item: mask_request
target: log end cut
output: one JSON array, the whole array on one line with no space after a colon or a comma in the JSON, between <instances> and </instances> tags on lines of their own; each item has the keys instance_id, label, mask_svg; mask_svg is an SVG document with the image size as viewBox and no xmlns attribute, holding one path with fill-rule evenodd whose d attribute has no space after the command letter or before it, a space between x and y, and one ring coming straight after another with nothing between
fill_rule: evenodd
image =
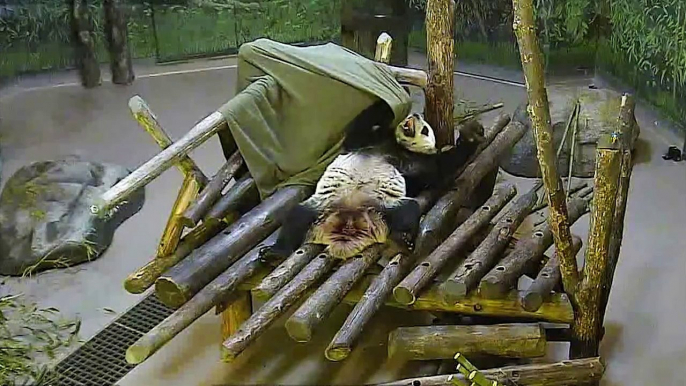
<instances>
[{"instance_id":1,"label":"log end cut","mask_svg":"<svg viewBox=\"0 0 686 386\"><path fill-rule=\"evenodd\" d=\"M161 302L169 307L176 309L184 304L188 301L188 289L183 286L176 283L172 278L166 277L161 277L155 281L155 291L156 295Z\"/></svg>"},{"instance_id":2,"label":"log end cut","mask_svg":"<svg viewBox=\"0 0 686 386\"><path fill-rule=\"evenodd\" d=\"M403 305L412 305L416 300L415 296L410 289L404 287L398 286L393 289L393 296L397 302Z\"/></svg>"},{"instance_id":3,"label":"log end cut","mask_svg":"<svg viewBox=\"0 0 686 386\"><path fill-rule=\"evenodd\" d=\"M337 362L345 359L349 356L351 352L351 348L346 346L329 346L325 351L325 356L328 360Z\"/></svg>"},{"instance_id":4,"label":"log end cut","mask_svg":"<svg viewBox=\"0 0 686 386\"><path fill-rule=\"evenodd\" d=\"M467 286L464 282L460 282L452 280L447 280L440 286L440 290L443 300L447 304L454 304L458 302L466 296L468 291Z\"/></svg>"},{"instance_id":5,"label":"log end cut","mask_svg":"<svg viewBox=\"0 0 686 386\"><path fill-rule=\"evenodd\" d=\"M146 360L151 354L151 348L147 346L139 345L134 344L127 349L125 357L126 361L130 364L135 365L139 364Z\"/></svg>"},{"instance_id":6,"label":"log end cut","mask_svg":"<svg viewBox=\"0 0 686 386\"><path fill-rule=\"evenodd\" d=\"M535 292L527 292L521 299L521 304L523 309L530 312L534 312L538 310L542 305L544 301L542 294Z\"/></svg>"},{"instance_id":7,"label":"log end cut","mask_svg":"<svg viewBox=\"0 0 686 386\"><path fill-rule=\"evenodd\" d=\"M304 321L299 320L293 317L286 321L285 326L288 334L291 338L297 342L303 343L311 341L312 336L312 330L308 324Z\"/></svg>"}]
</instances>

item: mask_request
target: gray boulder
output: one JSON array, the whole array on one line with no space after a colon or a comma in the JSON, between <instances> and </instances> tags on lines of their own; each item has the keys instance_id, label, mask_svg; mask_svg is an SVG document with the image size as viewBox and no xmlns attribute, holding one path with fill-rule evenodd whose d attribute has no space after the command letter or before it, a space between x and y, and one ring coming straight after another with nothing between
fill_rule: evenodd
<instances>
[{"instance_id":1,"label":"gray boulder","mask_svg":"<svg viewBox=\"0 0 686 386\"><path fill-rule=\"evenodd\" d=\"M593 89L586 87L552 86L547 88L553 129L553 141L555 152L559 148L567 123L577 100L580 105L579 122L574 153L574 162L572 173L573 177L586 178L594 176L596 142L599 137L615 130L621 99L621 94L609 89ZM521 122L528 129L523 137L501 158L500 167L507 172L516 176L533 178L540 177L540 171L536 154L537 153L531 120L526 110L527 102L522 102L515 111L513 115L513 121ZM566 176L569 169L569 158L571 147L573 126L571 127L559 158L557 167L561 175ZM634 117L634 145L640 133L640 129Z\"/></svg>"},{"instance_id":2,"label":"gray boulder","mask_svg":"<svg viewBox=\"0 0 686 386\"><path fill-rule=\"evenodd\" d=\"M97 259L108 247L118 226L141 209L145 200L144 189L137 191L102 219L90 213L90 207L99 196L131 172L122 166L81 161L74 156L60 160L37 162L19 169L7 182L0 196L0 275L22 275L54 268L62 268Z\"/></svg>"}]
</instances>

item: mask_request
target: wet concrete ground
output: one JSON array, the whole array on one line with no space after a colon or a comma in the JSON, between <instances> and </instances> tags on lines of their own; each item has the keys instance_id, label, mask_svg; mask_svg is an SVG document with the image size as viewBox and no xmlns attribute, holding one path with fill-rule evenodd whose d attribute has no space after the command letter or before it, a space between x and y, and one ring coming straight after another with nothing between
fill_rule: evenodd
<instances>
[{"instance_id":1,"label":"wet concrete ground","mask_svg":"<svg viewBox=\"0 0 686 386\"><path fill-rule=\"evenodd\" d=\"M661 155L669 145L680 145L683 140L675 137L667 121L640 103L636 115L642 129L639 162L634 169L626 218L624 242L606 320L607 333L601 349L608 366L603 385L679 384L686 381L686 331L683 327L686 316L686 280L686 239L682 236L686 214L686 164L662 160ZM137 70L138 78L132 86L124 87L105 82L99 89L86 90L77 85L74 73L28 78L0 91L0 135L4 164L2 173L3 181L24 164L76 153L90 160L112 162L134 168L155 155L159 149L130 116L126 101L137 93L147 101L173 139L180 137L187 129L234 95L235 61L231 58L160 67L143 64ZM372 322L362 342L345 363L330 363L322 356L323 350L351 308L341 305L309 344L296 344L287 336L280 320L232 365L219 363L220 328L218 318L210 311L120 382L121 386L156 385L269 384L355 384L385 381L410 376L417 366L385 361L387 334L396 326L420 323L421 316L388 308ZM103 308L123 312L140 299L121 288L125 277L152 257L180 183L180 173L173 168L148 185L144 209L120 227L110 248L99 260L66 270L47 272L28 279L5 278L0 293L22 293L45 307L56 307L66 314L82 318L81 338L88 339L117 317ZM504 111L510 113L526 97L519 73L501 69L499 76L516 82L496 83L469 76L455 76L456 97L479 103L504 102ZM190 154L207 174L213 174L223 162L218 141L214 138ZM586 241L589 216L582 217L572 229ZM460 64L459 70L483 74L486 70ZM423 66L423 57L412 56L411 66ZM550 354L557 358L565 348L555 345ZM513 179L523 190L530 182ZM496 114L488 114L482 120L489 123ZM591 79L573 79L583 85Z\"/></svg>"}]
</instances>

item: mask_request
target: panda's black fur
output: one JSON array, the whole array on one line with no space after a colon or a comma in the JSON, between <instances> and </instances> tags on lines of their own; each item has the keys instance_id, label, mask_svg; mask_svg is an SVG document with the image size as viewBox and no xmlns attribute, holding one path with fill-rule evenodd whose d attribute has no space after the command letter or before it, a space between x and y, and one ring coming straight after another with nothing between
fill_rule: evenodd
<instances>
[{"instance_id":1,"label":"panda's black fur","mask_svg":"<svg viewBox=\"0 0 686 386\"><path fill-rule=\"evenodd\" d=\"M412 151L400 144L395 132L398 128L391 127L394 119L393 110L381 100L359 114L347 125L342 152L329 166L318 183L314 195L288 212L282 222L283 227L275 244L262 249L260 253L266 259L287 257L304 242L324 243L333 248L339 239L352 240L354 245L341 247L331 253L342 260L360 252L363 247L388 239L405 247L415 238L422 214L419 205L413 198L427 188L441 187L452 180L451 172L465 163L478 145L478 141L466 140L461 136L452 148L444 152L438 151L434 154L423 154ZM425 124L421 117L413 114L404 119ZM414 130L432 130L426 123L426 127L415 127Z\"/></svg>"}]
</instances>

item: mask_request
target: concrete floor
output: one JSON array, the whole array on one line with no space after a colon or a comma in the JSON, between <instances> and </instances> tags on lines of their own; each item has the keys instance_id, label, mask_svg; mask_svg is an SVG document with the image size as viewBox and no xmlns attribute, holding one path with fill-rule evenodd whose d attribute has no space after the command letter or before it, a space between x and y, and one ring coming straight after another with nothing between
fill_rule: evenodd
<instances>
[{"instance_id":1,"label":"concrete floor","mask_svg":"<svg viewBox=\"0 0 686 386\"><path fill-rule=\"evenodd\" d=\"M636 113L642 129L639 160L632 178L621 261L617 270L606 322L607 333L601 349L608 366L603 385L680 384L686 381L686 329L686 303L679 299L686 294L686 239L681 238L686 211L686 165L660 159L667 146L681 144L665 120L641 104ZM106 83L92 91L76 86L74 73L28 78L0 91L0 132L4 162L3 182L23 164L78 153L86 159L117 163L134 168L154 155L159 149L131 118L126 103L135 93L144 97L173 139L182 135L188 128L234 95L235 63L232 58L161 67L139 66L137 82L127 88ZM279 321L232 365L219 363L220 330L218 317L209 312L118 383L122 386L155 385L272 384L354 384L380 382L411 376L418 366L385 361L387 333L397 326L421 323L422 316L394 309L386 310L371 323L363 341L346 363L329 363L321 353L351 308L341 305L309 345L292 343ZM123 278L151 258L182 178L175 169L164 174L148 186L146 203L141 212L119 227L111 247L99 260L66 270L47 272L28 279L4 278L0 293L23 293L44 307L56 307L66 314L82 318L81 338L88 339L117 317L103 309L107 308L123 313L140 299L122 289ZM489 82L472 77L455 76L456 97L479 103L503 102L509 114L526 96L521 85ZM222 163L218 141L214 138L191 154L207 174L213 174ZM588 227L587 215L576 223L572 230L585 240ZM503 71L499 75L521 83L521 74ZM557 359L565 347L553 347L550 354ZM423 58L414 56L411 64L422 66ZM459 69L475 73L474 69L460 64ZM483 119L491 122L494 113Z\"/></svg>"}]
</instances>

